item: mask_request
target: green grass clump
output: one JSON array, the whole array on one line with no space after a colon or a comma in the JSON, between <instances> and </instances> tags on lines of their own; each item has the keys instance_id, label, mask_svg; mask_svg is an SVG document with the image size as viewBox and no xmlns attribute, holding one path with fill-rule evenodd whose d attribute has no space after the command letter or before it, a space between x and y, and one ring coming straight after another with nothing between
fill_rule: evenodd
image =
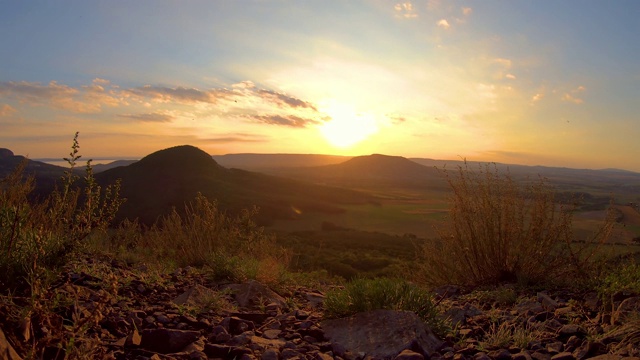
<instances>
[{"instance_id":1,"label":"green grass clump","mask_svg":"<svg viewBox=\"0 0 640 360\"><path fill-rule=\"evenodd\" d=\"M438 313L431 293L425 289L402 280L385 278L365 279L360 278L350 282L342 289L336 289L327 293L324 301L325 317L330 318L337 318L349 316L361 312L381 309L413 311L438 335L446 334L448 328L444 322L438 318Z\"/></svg>"},{"instance_id":2,"label":"green grass clump","mask_svg":"<svg viewBox=\"0 0 640 360\"><path fill-rule=\"evenodd\" d=\"M572 215L576 205L557 204L554 189L543 179L530 183L518 183L508 175L502 175L488 166L475 171L462 167L453 175L447 174L452 193L452 203L449 226L441 231L440 239L426 243L421 254L423 280L432 285L448 284L475 285L495 284L505 282L519 282L527 284L540 283L559 276L586 272L597 247L591 246L594 242L600 244L606 241L614 222L606 222L592 241L584 242L582 247L576 244L572 231Z\"/></svg>"},{"instance_id":3,"label":"green grass clump","mask_svg":"<svg viewBox=\"0 0 640 360\"><path fill-rule=\"evenodd\" d=\"M605 304L611 304L613 296L620 293L640 294L640 265L635 262L631 262L627 263L623 263L618 266L611 269L604 275L597 288L599 296Z\"/></svg>"}]
</instances>

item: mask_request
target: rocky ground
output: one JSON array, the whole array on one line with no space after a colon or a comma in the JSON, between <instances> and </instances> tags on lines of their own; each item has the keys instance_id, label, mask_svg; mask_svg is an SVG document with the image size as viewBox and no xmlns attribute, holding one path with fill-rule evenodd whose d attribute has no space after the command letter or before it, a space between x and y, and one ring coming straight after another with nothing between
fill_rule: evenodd
<instances>
[{"instance_id":1,"label":"rocky ground","mask_svg":"<svg viewBox=\"0 0 640 360\"><path fill-rule=\"evenodd\" d=\"M505 286L497 290L466 292L453 286L436 289L435 297L444 316L452 320L451 333L439 339L410 312L377 311L348 319L324 321L322 307L325 288L320 290L296 286L283 286L273 290L255 281L238 284L214 282L205 273L193 268L180 269L169 273L157 273L108 260L84 259L76 264L37 301L16 297L10 300L15 304L31 302L30 312L16 311L6 299L0 306L0 359L42 358L47 359L83 358L92 359L237 359L241 360L336 359L352 360L384 358L406 360L432 359L557 360L584 359L640 359L640 327L637 320L640 298L622 294L616 301L616 311L604 313L596 293L540 292L523 292Z\"/></svg>"}]
</instances>

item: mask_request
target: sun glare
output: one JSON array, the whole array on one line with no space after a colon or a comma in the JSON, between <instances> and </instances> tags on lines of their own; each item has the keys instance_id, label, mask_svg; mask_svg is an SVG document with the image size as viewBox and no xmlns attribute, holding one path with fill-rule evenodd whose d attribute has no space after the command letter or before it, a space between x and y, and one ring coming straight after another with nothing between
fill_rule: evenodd
<instances>
[{"instance_id":1,"label":"sun glare","mask_svg":"<svg viewBox=\"0 0 640 360\"><path fill-rule=\"evenodd\" d=\"M330 105L322 110L331 117L331 120L325 123L320 127L320 131L328 142L335 147L346 148L354 145L366 139L378 131L378 125L373 115L365 113L359 113L349 106L335 104Z\"/></svg>"}]
</instances>

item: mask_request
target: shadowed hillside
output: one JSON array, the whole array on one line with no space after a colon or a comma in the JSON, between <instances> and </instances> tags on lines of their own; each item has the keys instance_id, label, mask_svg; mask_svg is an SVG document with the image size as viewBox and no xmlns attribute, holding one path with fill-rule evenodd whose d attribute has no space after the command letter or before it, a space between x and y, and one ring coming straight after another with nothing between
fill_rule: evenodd
<instances>
[{"instance_id":1,"label":"shadowed hillside","mask_svg":"<svg viewBox=\"0 0 640 360\"><path fill-rule=\"evenodd\" d=\"M131 165L108 170L96 175L97 179L102 183L110 183L121 177L122 181L122 195L129 200L121 208L119 218L138 218L145 223L152 223L160 216L169 212L172 207L182 210L185 202L193 200L198 192L211 199L216 199L223 210L235 211L256 205L261 209L258 219L262 224L268 224L274 219L290 219L298 217L308 212L333 213L342 212L341 204L362 204L370 201L368 196L355 191L309 184L294 180L285 179L247 171L222 167L205 152L192 146L179 146L156 152Z\"/></svg>"},{"instance_id":2,"label":"shadowed hillside","mask_svg":"<svg viewBox=\"0 0 640 360\"><path fill-rule=\"evenodd\" d=\"M65 168L37 161L27 159L23 156L15 155L10 149L0 148L0 179L12 173L21 163L25 161L27 162L24 170L24 175L29 176L33 176L37 186L32 194L36 196L43 196L49 194L55 187L56 181L64 174Z\"/></svg>"},{"instance_id":3,"label":"shadowed hillside","mask_svg":"<svg viewBox=\"0 0 640 360\"><path fill-rule=\"evenodd\" d=\"M444 189L446 185L441 174L436 168L424 166L402 157L375 154L371 155L355 157L339 164L304 168L274 169L270 173L339 186L354 187L368 187L375 186L435 188Z\"/></svg>"}]
</instances>

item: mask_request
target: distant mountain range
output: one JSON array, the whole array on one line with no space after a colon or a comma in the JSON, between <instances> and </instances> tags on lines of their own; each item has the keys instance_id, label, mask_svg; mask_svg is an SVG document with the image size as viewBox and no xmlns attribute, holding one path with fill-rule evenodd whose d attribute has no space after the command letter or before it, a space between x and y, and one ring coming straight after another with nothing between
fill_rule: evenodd
<instances>
[{"instance_id":1,"label":"distant mountain range","mask_svg":"<svg viewBox=\"0 0 640 360\"><path fill-rule=\"evenodd\" d=\"M174 207L180 210L200 192L212 199L216 199L221 209L233 211L256 205L262 209L259 220L265 225L276 219L294 219L308 213L342 213L346 204L371 204L377 201L372 195L352 189L398 188L427 188L445 191L447 187L441 168L456 169L465 162L391 156L377 154L366 156L350 157L298 154L241 154L212 156L197 148L185 145L158 151L139 160L123 160L93 167L100 184L107 184L122 178L122 195L128 199L119 214L119 218L139 218L142 222L150 224ZM575 191L579 188L602 197L615 192L635 201L640 200L640 173L614 169L594 170L499 164L494 164L500 172L509 172L515 179L546 177L561 191ZM52 190L66 169L15 155L9 149L0 149L0 178L9 173L22 161L27 161L25 173L35 177L37 184L37 194L44 194ZM468 162L469 168L475 169L484 163ZM260 173L251 171L260 169Z\"/></svg>"}]
</instances>

